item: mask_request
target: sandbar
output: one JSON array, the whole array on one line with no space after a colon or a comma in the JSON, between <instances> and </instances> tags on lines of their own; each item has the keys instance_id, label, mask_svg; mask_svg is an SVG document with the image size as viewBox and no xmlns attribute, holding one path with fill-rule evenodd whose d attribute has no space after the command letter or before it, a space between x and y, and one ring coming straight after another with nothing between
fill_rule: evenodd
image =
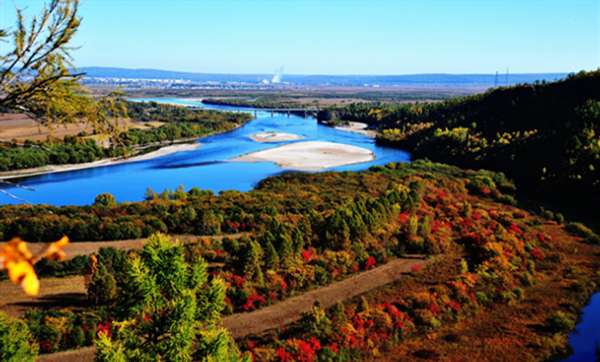
<instances>
[{"instance_id":1,"label":"sandbar","mask_svg":"<svg viewBox=\"0 0 600 362\"><path fill-rule=\"evenodd\" d=\"M366 123L358 122L347 122L347 124L346 125L336 126L335 129L352 132L362 134L366 136L371 138L375 138L376 136L376 131L370 130L367 129L368 125Z\"/></svg>"},{"instance_id":2,"label":"sandbar","mask_svg":"<svg viewBox=\"0 0 600 362\"><path fill-rule=\"evenodd\" d=\"M267 143L270 142L280 142L296 140L302 139L303 137L299 135L288 133L280 132L268 131L266 132L262 132L256 133L250 136L251 139L257 142Z\"/></svg>"},{"instance_id":3,"label":"sandbar","mask_svg":"<svg viewBox=\"0 0 600 362\"><path fill-rule=\"evenodd\" d=\"M307 171L316 171L329 168L352 164L367 162L375 158L373 152L367 149L351 145L330 142L318 141L307 141L288 144L248 154L236 158L231 161L248 162L272 162L284 168Z\"/></svg>"}]
</instances>

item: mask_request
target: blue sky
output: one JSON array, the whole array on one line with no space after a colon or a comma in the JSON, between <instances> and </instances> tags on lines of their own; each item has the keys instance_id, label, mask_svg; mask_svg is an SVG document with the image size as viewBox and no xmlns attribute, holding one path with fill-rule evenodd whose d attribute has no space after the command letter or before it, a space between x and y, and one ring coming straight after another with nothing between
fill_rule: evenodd
<instances>
[{"instance_id":1,"label":"blue sky","mask_svg":"<svg viewBox=\"0 0 600 362\"><path fill-rule=\"evenodd\" d=\"M569 72L600 67L600 0L413 0L278 0L81 0L83 23L74 43L80 47L74 54L77 66L109 66L135 68L150 68L215 73L271 73L282 65L286 73L305 74L401 74L424 73L492 73L509 69L511 73L540 72ZM42 2L37 0L0 0L0 26L11 25L14 21L14 6L26 6L32 13Z\"/></svg>"}]
</instances>

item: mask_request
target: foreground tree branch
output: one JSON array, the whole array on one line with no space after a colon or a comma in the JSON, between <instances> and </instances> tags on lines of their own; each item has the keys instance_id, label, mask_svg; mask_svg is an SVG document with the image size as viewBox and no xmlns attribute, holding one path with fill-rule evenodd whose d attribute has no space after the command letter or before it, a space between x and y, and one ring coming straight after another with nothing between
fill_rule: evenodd
<instances>
[{"instance_id":1,"label":"foreground tree branch","mask_svg":"<svg viewBox=\"0 0 600 362\"><path fill-rule=\"evenodd\" d=\"M79 0L51 0L42 10L40 14L27 21L21 9L17 9L17 22L14 29L0 29L0 41L12 43L12 49L5 54L0 54L0 111L5 111L25 113L44 123L62 123L77 120L84 120L98 129L111 131L112 126L105 124L110 117L124 115L122 107L112 94L100 101L93 98L78 82L83 74L73 72L69 44L81 24L81 19L78 14Z\"/></svg>"}]
</instances>

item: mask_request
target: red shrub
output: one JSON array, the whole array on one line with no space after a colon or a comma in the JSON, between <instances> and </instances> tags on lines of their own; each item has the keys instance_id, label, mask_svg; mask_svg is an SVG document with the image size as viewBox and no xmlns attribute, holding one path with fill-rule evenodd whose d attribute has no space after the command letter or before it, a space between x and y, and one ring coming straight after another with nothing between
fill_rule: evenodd
<instances>
[{"instance_id":1,"label":"red shrub","mask_svg":"<svg viewBox=\"0 0 600 362\"><path fill-rule=\"evenodd\" d=\"M320 350L321 348L321 346L320 341L313 336L311 336L309 342L312 348L316 351Z\"/></svg>"},{"instance_id":2,"label":"red shrub","mask_svg":"<svg viewBox=\"0 0 600 362\"><path fill-rule=\"evenodd\" d=\"M313 251L309 249L305 249L307 250L302 250L301 255L304 261L308 263L309 262L311 261L314 255Z\"/></svg>"},{"instance_id":3,"label":"red shrub","mask_svg":"<svg viewBox=\"0 0 600 362\"><path fill-rule=\"evenodd\" d=\"M257 347L257 342L252 340L248 340L246 343L246 345L247 349L251 351L252 350Z\"/></svg>"},{"instance_id":4,"label":"red shrub","mask_svg":"<svg viewBox=\"0 0 600 362\"><path fill-rule=\"evenodd\" d=\"M374 268L376 265L376 261L374 257L370 256L366 260L364 269L367 270Z\"/></svg>"},{"instance_id":5,"label":"red shrub","mask_svg":"<svg viewBox=\"0 0 600 362\"><path fill-rule=\"evenodd\" d=\"M109 337L111 336L111 325L110 321L106 321L108 322L100 323L98 325L97 330L97 334L100 335L102 333Z\"/></svg>"},{"instance_id":6,"label":"red shrub","mask_svg":"<svg viewBox=\"0 0 600 362\"><path fill-rule=\"evenodd\" d=\"M408 212L404 212L400 214L398 219L401 224L406 224L409 220L410 218L410 214Z\"/></svg>"},{"instance_id":7,"label":"red shrub","mask_svg":"<svg viewBox=\"0 0 600 362\"><path fill-rule=\"evenodd\" d=\"M276 351L276 357L278 361L283 362L289 362L293 361L292 355L286 351L283 347L279 347Z\"/></svg>"},{"instance_id":8,"label":"red shrub","mask_svg":"<svg viewBox=\"0 0 600 362\"><path fill-rule=\"evenodd\" d=\"M327 347L328 349L337 354L339 352L339 348L337 343L330 343Z\"/></svg>"},{"instance_id":9,"label":"red shrub","mask_svg":"<svg viewBox=\"0 0 600 362\"><path fill-rule=\"evenodd\" d=\"M245 278L242 276L238 276L240 275L233 274L231 277L231 281L233 285L234 285L238 288L240 288L244 285L245 281Z\"/></svg>"},{"instance_id":10,"label":"red shrub","mask_svg":"<svg viewBox=\"0 0 600 362\"><path fill-rule=\"evenodd\" d=\"M247 297L246 303L241 307L246 311L249 311L256 308L267 301L265 299L263 296L256 293L254 293Z\"/></svg>"},{"instance_id":11,"label":"red shrub","mask_svg":"<svg viewBox=\"0 0 600 362\"><path fill-rule=\"evenodd\" d=\"M446 305L451 308L454 312L459 312L462 306L461 305L459 302L452 300L450 300L446 302Z\"/></svg>"},{"instance_id":12,"label":"red shrub","mask_svg":"<svg viewBox=\"0 0 600 362\"><path fill-rule=\"evenodd\" d=\"M411 272L416 273L421 271L423 267L423 265L421 264L416 264L412 266L411 267Z\"/></svg>"},{"instance_id":13,"label":"red shrub","mask_svg":"<svg viewBox=\"0 0 600 362\"><path fill-rule=\"evenodd\" d=\"M532 257L537 260L543 260L545 257L543 251L536 247L532 249L530 253L531 253Z\"/></svg>"},{"instance_id":14,"label":"red shrub","mask_svg":"<svg viewBox=\"0 0 600 362\"><path fill-rule=\"evenodd\" d=\"M430 312L434 315L438 315L440 313L440 309L438 305L435 303L430 303L429 307L428 308Z\"/></svg>"},{"instance_id":15,"label":"red shrub","mask_svg":"<svg viewBox=\"0 0 600 362\"><path fill-rule=\"evenodd\" d=\"M510 231L516 234L521 234L522 232L521 228L516 224L514 223L512 223L509 228Z\"/></svg>"}]
</instances>

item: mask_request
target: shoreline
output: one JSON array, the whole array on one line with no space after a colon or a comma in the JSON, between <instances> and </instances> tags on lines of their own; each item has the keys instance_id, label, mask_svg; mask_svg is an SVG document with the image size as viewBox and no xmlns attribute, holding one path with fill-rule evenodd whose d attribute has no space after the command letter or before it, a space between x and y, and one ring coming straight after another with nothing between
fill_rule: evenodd
<instances>
[{"instance_id":1,"label":"shoreline","mask_svg":"<svg viewBox=\"0 0 600 362\"><path fill-rule=\"evenodd\" d=\"M318 171L331 168L367 162L374 160L375 156L371 150L351 145L321 141L305 141L292 143L239 156L230 160L233 162L271 162L283 168L301 171Z\"/></svg>"},{"instance_id":2,"label":"shoreline","mask_svg":"<svg viewBox=\"0 0 600 362\"><path fill-rule=\"evenodd\" d=\"M186 143L172 144L161 147L154 151L126 158L125 157L107 158L89 162L77 164L54 165L50 165L33 168L10 171L0 172L0 180L6 180L18 178L36 176L48 174L75 171L92 168L103 167L148 160L175 153L194 150L200 147L202 143Z\"/></svg>"},{"instance_id":3,"label":"shoreline","mask_svg":"<svg viewBox=\"0 0 600 362\"><path fill-rule=\"evenodd\" d=\"M150 147L160 147L154 151L140 154L127 158L121 157L100 159L95 161L77 164L49 165L26 169L0 172L0 181L18 178L29 177L57 173L109 166L147 160L174 153L193 150L198 148L202 145L199 141L205 138L217 135L226 134L234 131L242 127L253 120L253 118L241 124L236 124L232 129L219 132L213 132L202 136L177 139L166 143L157 143L141 146L137 151L142 151ZM192 106L182 105L184 107L190 107Z\"/></svg>"},{"instance_id":4,"label":"shoreline","mask_svg":"<svg viewBox=\"0 0 600 362\"><path fill-rule=\"evenodd\" d=\"M347 122L347 124L346 125L342 125L334 126L334 129L361 134L366 136L370 138L375 138L377 134L377 132L373 130L369 130L367 129L368 125L366 123L358 122Z\"/></svg>"}]
</instances>

